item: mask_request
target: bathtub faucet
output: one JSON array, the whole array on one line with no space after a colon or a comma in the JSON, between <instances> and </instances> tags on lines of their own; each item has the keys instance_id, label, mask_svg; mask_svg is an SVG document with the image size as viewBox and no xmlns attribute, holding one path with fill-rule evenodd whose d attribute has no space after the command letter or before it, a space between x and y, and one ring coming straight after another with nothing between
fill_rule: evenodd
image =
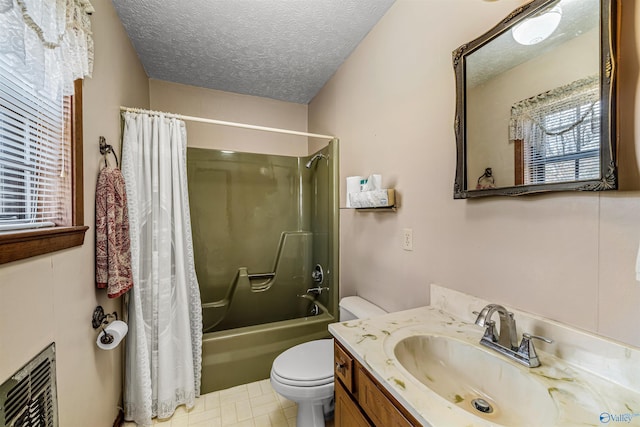
<instances>
[{"instance_id":1,"label":"bathtub faucet","mask_svg":"<svg viewBox=\"0 0 640 427\"><path fill-rule=\"evenodd\" d=\"M320 286L316 287L307 289L306 293L314 293L318 295L321 295L323 291L329 291L329 287L321 287Z\"/></svg>"}]
</instances>

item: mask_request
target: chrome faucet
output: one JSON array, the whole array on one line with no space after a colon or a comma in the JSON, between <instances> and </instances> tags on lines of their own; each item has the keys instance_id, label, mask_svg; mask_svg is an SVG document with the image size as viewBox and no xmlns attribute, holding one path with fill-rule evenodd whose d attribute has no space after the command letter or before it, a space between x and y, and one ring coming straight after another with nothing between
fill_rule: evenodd
<instances>
[{"instance_id":1,"label":"chrome faucet","mask_svg":"<svg viewBox=\"0 0 640 427\"><path fill-rule=\"evenodd\" d=\"M493 322L491 318L494 312L498 313L500 321L500 333L496 336L498 344L506 348L511 349L517 348L518 344L517 341L516 324L512 312L507 311L503 306L496 304L489 304L482 309L475 322L476 325L483 327L489 322Z\"/></svg>"},{"instance_id":2,"label":"chrome faucet","mask_svg":"<svg viewBox=\"0 0 640 427\"><path fill-rule=\"evenodd\" d=\"M492 349L509 358L519 363L531 368L540 366L540 362L531 339L539 339L551 344L553 341L544 337L523 333L523 337L520 344L517 343L516 323L512 312L510 312L502 306L497 304L489 304L482 309L480 313L474 312L477 316L475 324L482 327L486 327L485 333L481 339L480 344ZM496 335L495 328L495 322L491 318L495 312L498 312L500 323L500 332Z\"/></svg>"}]
</instances>

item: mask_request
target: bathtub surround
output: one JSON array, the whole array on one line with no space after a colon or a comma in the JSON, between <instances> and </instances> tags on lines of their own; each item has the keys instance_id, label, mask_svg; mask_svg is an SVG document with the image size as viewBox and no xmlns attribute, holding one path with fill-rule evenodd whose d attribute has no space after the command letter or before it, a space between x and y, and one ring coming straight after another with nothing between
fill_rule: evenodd
<instances>
[{"instance_id":1,"label":"bathtub surround","mask_svg":"<svg viewBox=\"0 0 640 427\"><path fill-rule=\"evenodd\" d=\"M187 170L194 242L195 261L203 303L203 328L205 333L303 317L307 315L308 300L298 297L313 287L311 272L316 263L330 268L326 254L314 253L314 240L325 240L330 207L326 203L329 186L329 164L325 162L313 172L301 167L306 158L243 153L228 154L215 150L188 148ZM316 299L333 311L331 293L324 293ZM330 274L324 285L333 288Z\"/></svg>"},{"instance_id":2,"label":"bathtub surround","mask_svg":"<svg viewBox=\"0 0 640 427\"><path fill-rule=\"evenodd\" d=\"M327 327L337 316L337 188L335 175L338 163L338 141L334 140L315 155L317 159L310 168L304 167L313 156L297 157L188 148L187 161L195 260L203 304L203 356L202 393L209 392L268 377L272 362L277 355L291 346L313 339L328 337ZM318 264L324 271L321 283L312 280L312 272Z\"/></svg>"},{"instance_id":3,"label":"bathtub surround","mask_svg":"<svg viewBox=\"0 0 640 427\"><path fill-rule=\"evenodd\" d=\"M124 399L125 419L134 421L141 426L152 425L151 417L169 418L180 404L193 407L200 390L202 331L202 318L200 294L195 271L186 174L186 131L184 122L175 118L167 119L164 115L126 112L123 116L124 124L122 167L129 201L133 286L129 307L130 334L127 342Z\"/></svg>"}]
</instances>

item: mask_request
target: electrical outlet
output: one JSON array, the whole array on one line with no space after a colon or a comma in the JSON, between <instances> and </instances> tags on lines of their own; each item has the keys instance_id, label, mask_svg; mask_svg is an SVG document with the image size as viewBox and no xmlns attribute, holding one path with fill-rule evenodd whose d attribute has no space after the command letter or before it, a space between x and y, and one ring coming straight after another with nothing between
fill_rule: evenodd
<instances>
[{"instance_id":1,"label":"electrical outlet","mask_svg":"<svg viewBox=\"0 0 640 427\"><path fill-rule=\"evenodd\" d=\"M402 230L402 246L403 250L410 251L414 250L413 249L413 233L412 229L408 228L406 228Z\"/></svg>"}]
</instances>

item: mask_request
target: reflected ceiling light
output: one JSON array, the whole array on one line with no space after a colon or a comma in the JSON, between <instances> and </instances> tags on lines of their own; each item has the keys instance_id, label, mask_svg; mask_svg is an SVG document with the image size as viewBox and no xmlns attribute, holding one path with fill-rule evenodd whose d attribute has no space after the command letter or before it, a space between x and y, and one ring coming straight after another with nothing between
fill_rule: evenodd
<instances>
[{"instance_id":1,"label":"reflected ceiling light","mask_svg":"<svg viewBox=\"0 0 640 427\"><path fill-rule=\"evenodd\" d=\"M527 19L513 27L512 31L512 35L515 41L523 45L533 45L541 42L549 37L556 29L561 21L562 13L560 6L555 6L548 11Z\"/></svg>"},{"instance_id":2,"label":"reflected ceiling light","mask_svg":"<svg viewBox=\"0 0 640 427\"><path fill-rule=\"evenodd\" d=\"M221 150L220 149L221 153L226 154L234 154L235 152L236 151L226 150Z\"/></svg>"}]
</instances>

